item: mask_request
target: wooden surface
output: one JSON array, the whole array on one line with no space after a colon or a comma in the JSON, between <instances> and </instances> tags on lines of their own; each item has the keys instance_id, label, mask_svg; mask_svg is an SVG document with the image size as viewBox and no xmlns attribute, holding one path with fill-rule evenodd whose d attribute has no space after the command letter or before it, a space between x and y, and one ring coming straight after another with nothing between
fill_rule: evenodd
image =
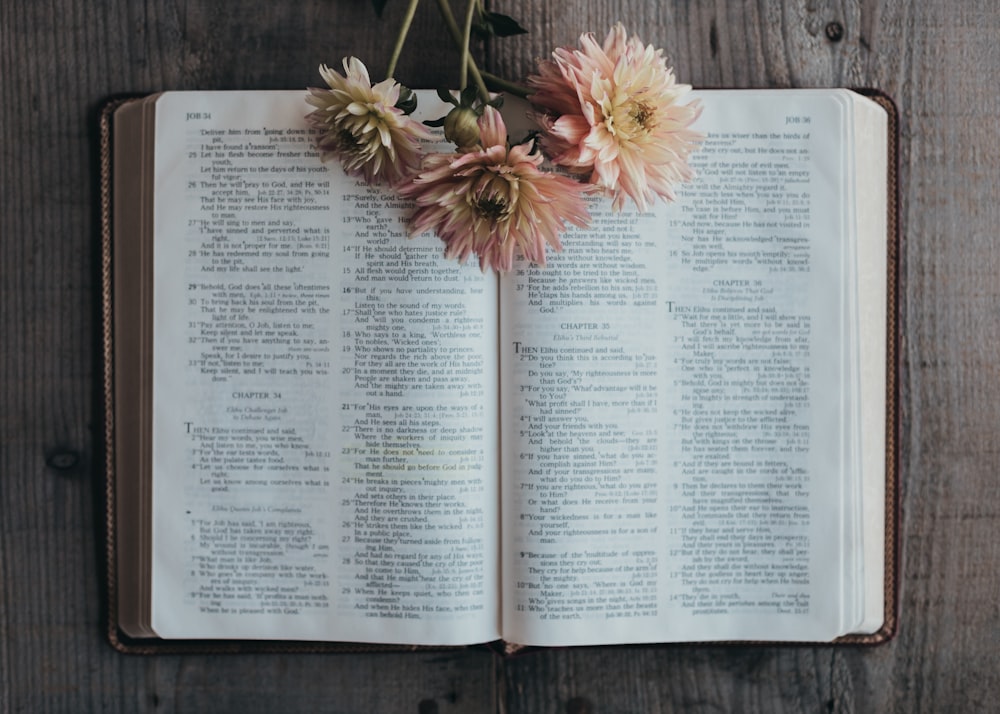
<instances>
[{"instance_id":1,"label":"wooden surface","mask_svg":"<svg viewBox=\"0 0 1000 714\"><path fill-rule=\"evenodd\" d=\"M96 118L108 96L165 89L295 88L318 82L316 66L355 53L381 72L405 2L392 0L381 23L364 0L283 2L218 0L99 2L6 0L0 4L0 653L0 712L152 711L397 713L508 712L961 712L1000 711L1000 488L1000 376L995 349L1000 341L1000 144L999 137L1000 11L992 0L720 0L493 2L529 27L531 35L480 47L485 67L519 78L554 47L620 19L645 39L666 49L682 80L702 86L874 86L893 94L902 111L903 345L903 530L901 625L896 641L876 649L796 648L595 648L545 652L503 661L483 651L361 656L129 657L112 650L103 638L101 464ZM424 2L397 76L413 86L455 83L453 64L432 3Z\"/></svg>"}]
</instances>

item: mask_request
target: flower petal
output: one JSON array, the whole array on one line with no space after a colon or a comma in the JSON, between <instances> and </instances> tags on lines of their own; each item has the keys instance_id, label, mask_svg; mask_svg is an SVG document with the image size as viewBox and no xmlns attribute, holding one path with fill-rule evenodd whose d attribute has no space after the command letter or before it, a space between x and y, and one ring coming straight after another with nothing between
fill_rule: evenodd
<instances>
[{"instance_id":1,"label":"flower petal","mask_svg":"<svg viewBox=\"0 0 1000 714\"><path fill-rule=\"evenodd\" d=\"M320 73L330 89L310 88L305 101L315 109L307 115L308 122L317 132L317 143L322 160L336 155L348 174L364 176L369 182L399 183L418 170L421 160L420 140L431 138L429 130L394 107L400 87L393 79L387 79L372 87L367 69L358 58L350 57L343 59L344 75L339 74L325 65L320 65Z\"/></svg>"},{"instance_id":2,"label":"flower petal","mask_svg":"<svg viewBox=\"0 0 1000 714\"><path fill-rule=\"evenodd\" d=\"M678 102L692 88L675 82L673 73L664 61L662 51L629 36L620 23L613 26L600 46L591 34L581 35L578 48L558 47L550 58L539 63L538 74L528 77L528 85L535 91L529 98L538 109L536 117L541 129L540 144L551 162L574 171L590 171L592 181L611 192L616 209L622 207L627 197L644 210L651 199L674 200L672 184L694 176L686 159L705 137L690 128L701 112L698 102L683 105Z\"/></svg>"},{"instance_id":3,"label":"flower petal","mask_svg":"<svg viewBox=\"0 0 1000 714\"><path fill-rule=\"evenodd\" d=\"M517 253L532 262L544 264L546 246L561 250L559 234L568 224L585 225L590 220L583 197L586 188L578 182L538 168L543 158L527 144L508 147L504 122L495 109L487 107L479 121L481 146L477 149L449 155L434 155L426 161L422 172L400 187L400 192L418 205L410 224L410 234L433 229L445 244L445 256L463 262L476 254L481 270L510 271Z\"/></svg>"}]
</instances>

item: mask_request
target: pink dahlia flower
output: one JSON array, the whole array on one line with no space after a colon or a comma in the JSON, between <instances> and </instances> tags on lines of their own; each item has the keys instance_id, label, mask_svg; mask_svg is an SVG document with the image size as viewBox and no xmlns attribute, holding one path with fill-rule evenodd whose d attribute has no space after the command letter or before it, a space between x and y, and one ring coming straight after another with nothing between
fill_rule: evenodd
<instances>
[{"instance_id":1,"label":"pink dahlia flower","mask_svg":"<svg viewBox=\"0 0 1000 714\"><path fill-rule=\"evenodd\" d=\"M384 182L394 185L405 179L419 167L421 158L418 140L431 137L428 130L395 106L399 99L401 86L390 78L372 86L366 66L357 57L343 59L344 76L322 64L319 70L330 89L310 88L306 101L317 108L306 117L311 125L319 131L318 147L324 160L330 156L339 158L346 172L355 176L363 175L369 183Z\"/></svg>"},{"instance_id":2,"label":"pink dahlia flower","mask_svg":"<svg viewBox=\"0 0 1000 714\"><path fill-rule=\"evenodd\" d=\"M620 209L630 197L642 211L658 198L674 200L673 184L694 177L687 160L704 136L688 128L702 111L698 101L680 105L679 101L692 87L676 83L660 52L636 38L628 38L621 24L614 25L601 47L590 33L580 37L580 50L568 47L555 49L552 59L540 62L539 73L527 79L534 92L528 99L540 110L536 116L542 128L541 147L553 162L578 173L590 173L590 181L612 195L615 209Z\"/></svg>"},{"instance_id":3,"label":"pink dahlia flower","mask_svg":"<svg viewBox=\"0 0 1000 714\"><path fill-rule=\"evenodd\" d=\"M433 154L426 157L420 174L398 190L418 204L410 226L411 234L433 229L446 245L445 256L464 262L473 254L478 256L481 270L510 271L515 254L519 253L532 262L544 265L546 245L561 251L559 235L568 222L583 227L590 223L583 196L588 187L568 178L538 169L544 158L528 144L508 146L506 127L498 111L488 105L479 120L480 144L469 151L451 154Z\"/></svg>"}]
</instances>

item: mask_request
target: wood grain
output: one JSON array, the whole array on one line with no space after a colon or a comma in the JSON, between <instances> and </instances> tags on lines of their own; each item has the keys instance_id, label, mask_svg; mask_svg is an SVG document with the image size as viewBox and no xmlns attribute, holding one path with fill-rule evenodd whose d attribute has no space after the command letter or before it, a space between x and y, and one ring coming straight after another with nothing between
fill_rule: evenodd
<instances>
[{"instance_id":1,"label":"wood grain","mask_svg":"<svg viewBox=\"0 0 1000 714\"><path fill-rule=\"evenodd\" d=\"M486 69L521 78L557 44L571 44L586 29L601 35L617 20L667 52L681 80L700 86L875 86L892 94L902 109L904 383L902 604L899 637L881 648L591 648L547 651L501 661L485 651L351 656L127 657L114 652L103 639L98 290L96 211L96 116L104 98L163 89L288 88L318 82L316 66L354 53L381 72L405 3L391 2L380 22L362 0L285 2L219 0L75 3L0 2L0 405L0 712L136 711L525 712L924 712L996 710L1000 687L995 651L1000 639L1000 504L995 478L1000 464L999 283L1000 146L997 135L1000 14L991 0L765 0L663 1L562 0L549 3L497 0L490 5L523 21L530 35L485 43L479 56ZM398 75L413 87L455 83L454 61L431 2L422 4Z\"/></svg>"}]
</instances>

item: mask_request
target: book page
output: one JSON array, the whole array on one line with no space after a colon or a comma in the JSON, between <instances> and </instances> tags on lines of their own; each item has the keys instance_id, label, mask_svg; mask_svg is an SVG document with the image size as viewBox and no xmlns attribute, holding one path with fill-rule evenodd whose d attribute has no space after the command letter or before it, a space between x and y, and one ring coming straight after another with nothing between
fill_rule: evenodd
<instances>
[{"instance_id":1,"label":"book page","mask_svg":"<svg viewBox=\"0 0 1000 714\"><path fill-rule=\"evenodd\" d=\"M844 570L844 548L845 388L850 374L844 362L846 240L843 97L831 92L696 92L705 105L699 127L709 138L693 160L699 178L680 189L677 203L648 213L611 212L606 201L592 202L593 227L566 237L566 249L543 270L523 266L501 285L504 455L504 635L517 643L550 645L705 640L829 640L843 632Z\"/></svg>"},{"instance_id":2,"label":"book page","mask_svg":"<svg viewBox=\"0 0 1000 714\"><path fill-rule=\"evenodd\" d=\"M344 175L335 161L321 164L303 116L310 110L300 92L168 93L157 102L155 237L153 627L160 636L172 638L253 638L451 644L497 638L496 281L473 267L443 261L441 244L429 235L406 240L406 205L379 189Z\"/></svg>"},{"instance_id":3,"label":"book page","mask_svg":"<svg viewBox=\"0 0 1000 714\"><path fill-rule=\"evenodd\" d=\"M880 197L887 195L888 184L887 173L874 168L888 165L888 144L880 138L886 136L889 116L881 106L860 97L855 100L855 134L858 138L855 162L858 167L859 199L858 231L859 235L858 267L861 359L860 390L867 397L861 413L862 461L866 477L863 487L864 523L865 618L857 629L861 632L874 632L883 626L885 611L884 589L886 518L886 403L884 386L887 374L887 341L875 339L876 335L885 334L887 321L886 285L887 275L887 252L881 238L887 231L887 212Z\"/></svg>"}]
</instances>

